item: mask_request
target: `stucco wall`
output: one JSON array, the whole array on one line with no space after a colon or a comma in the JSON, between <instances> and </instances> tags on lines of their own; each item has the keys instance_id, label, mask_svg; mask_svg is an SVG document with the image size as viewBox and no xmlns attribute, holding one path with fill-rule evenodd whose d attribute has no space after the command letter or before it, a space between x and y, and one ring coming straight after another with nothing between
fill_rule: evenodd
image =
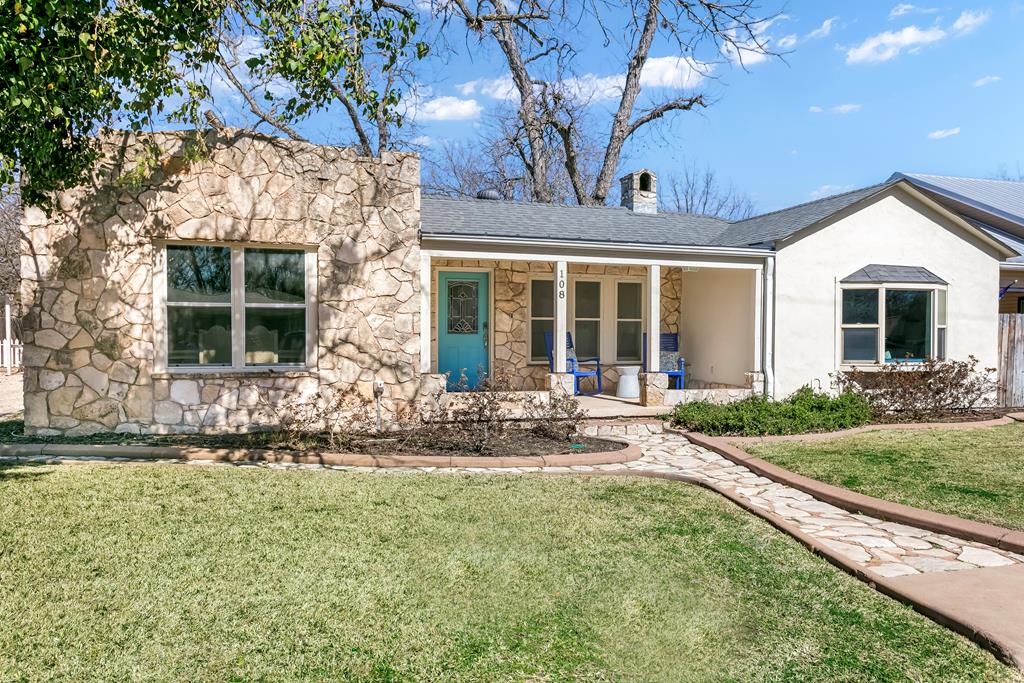
<instances>
[{"instance_id":1,"label":"stucco wall","mask_svg":"<svg viewBox=\"0 0 1024 683\"><path fill-rule=\"evenodd\" d=\"M702 268L694 272L683 272L682 277L681 349L687 364L687 386L720 385L746 386L747 374L754 369L755 312L754 307L754 270Z\"/></svg>"},{"instance_id":2,"label":"stucco wall","mask_svg":"<svg viewBox=\"0 0 1024 683\"><path fill-rule=\"evenodd\" d=\"M465 268L493 269L493 370L510 374L518 390L548 390L548 364L530 364L528 357L529 320L528 316L529 278L541 275L550 276L553 272L553 263L539 262L474 259L433 259L432 264L434 282L438 271ZM681 281L679 268L663 267L661 275L661 318L663 331L677 332L679 327ZM617 266L569 264L570 278L575 275L618 275L646 279L646 268L639 266ZM602 356L603 381L606 394L615 391L618 377L612 358ZM437 286L431 289L432 367L437 367Z\"/></svg>"},{"instance_id":3,"label":"stucco wall","mask_svg":"<svg viewBox=\"0 0 1024 683\"><path fill-rule=\"evenodd\" d=\"M160 149L159 162L138 186L114 180L134 168L142 146L134 135L107 138L95 185L60 194L53 215L29 207L23 225L28 238L22 257L25 351L26 430L40 434L93 432L103 430L168 432L250 428L269 418L257 406L260 388L277 406L287 406L323 388L369 394L374 378L385 381L385 411L402 410L418 394L419 284L415 274L419 264L419 160L414 154L389 154L380 159L361 158L349 150L229 132L206 135L209 159L187 164L184 155L185 134L165 133L148 136ZM154 292L154 240L241 243L252 246L306 245L317 252L316 320L317 366L283 373L228 371L205 375L178 369L155 375Z\"/></svg>"},{"instance_id":4,"label":"stucco wall","mask_svg":"<svg viewBox=\"0 0 1024 683\"><path fill-rule=\"evenodd\" d=\"M837 371L838 316L837 287L840 280L868 264L923 266L948 282L947 356L958 360L974 354L984 367L995 367L997 351L997 293L999 270L995 252L960 229L954 223L896 187L860 210L843 212L829 224L781 248L776 257L775 346L776 396L782 398L809 382L828 390L831 384L830 374Z\"/></svg>"}]
</instances>

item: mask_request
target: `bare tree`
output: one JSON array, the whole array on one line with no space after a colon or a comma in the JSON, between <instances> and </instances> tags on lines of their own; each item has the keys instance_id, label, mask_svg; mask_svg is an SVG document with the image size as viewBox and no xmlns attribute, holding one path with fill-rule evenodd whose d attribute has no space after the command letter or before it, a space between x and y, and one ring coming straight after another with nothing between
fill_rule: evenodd
<instances>
[{"instance_id":1,"label":"bare tree","mask_svg":"<svg viewBox=\"0 0 1024 683\"><path fill-rule=\"evenodd\" d=\"M1018 181L1024 181L1024 169L1022 169L1021 165L1018 161L1013 171L1009 171L1007 164L1001 164L992 178L996 180Z\"/></svg>"},{"instance_id":2,"label":"bare tree","mask_svg":"<svg viewBox=\"0 0 1024 683\"><path fill-rule=\"evenodd\" d=\"M656 37L671 39L695 69L701 64L691 57L702 44L709 44L716 54L732 54L742 63L744 53L772 54L762 32L769 18L761 16L754 0L676 2L672 0L628 0L629 20L626 28L625 63L617 105L601 136L602 158L592 181L582 172L580 141L586 139L584 123L588 102L572 63L588 38L571 33L583 20L570 14L569 5L562 0L520 0L510 7L504 0L445 0L437 7L445 20L462 19L471 33L496 44L504 57L520 101L517 111L523 142L523 162L537 201L548 202L556 200L546 185L553 159L552 144L561 147L559 156L578 204L604 204L612 188L625 145L638 130L673 113L707 107L708 101L703 92L688 92L640 104L641 75ZM586 19L596 22L604 36L606 48L621 28L609 24L621 4L596 0L583 4Z\"/></svg>"},{"instance_id":3,"label":"bare tree","mask_svg":"<svg viewBox=\"0 0 1024 683\"><path fill-rule=\"evenodd\" d=\"M533 173L527 139L519 119L514 112L501 112L494 116L487 131L473 143L446 143L424 156L424 189L428 192L453 196L474 196L482 189L496 189L505 199L569 203L577 201L573 183L554 129L546 129L545 164L548 173L537 187L537 176ZM600 166L603 152L599 144L581 134L575 142L576 156L574 162L575 174L586 183L592 183Z\"/></svg>"},{"instance_id":4,"label":"bare tree","mask_svg":"<svg viewBox=\"0 0 1024 683\"><path fill-rule=\"evenodd\" d=\"M17 299L20 282L20 256L21 234L20 225L21 209L20 194L17 187L0 187L0 300L7 296L13 301Z\"/></svg>"},{"instance_id":5,"label":"bare tree","mask_svg":"<svg viewBox=\"0 0 1024 683\"><path fill-rule=\"evenodd\" d=\"M660 183L664 190L661 194L660 202L664 210L717 217L727 220L741 220L754 215L754 203L748 195L736 189L731 183L725 184L720 182L715 171L708 165L699 168L696 164L687 164L682 170L681 174L671 176Z\"/></svg>"}]
</instances>

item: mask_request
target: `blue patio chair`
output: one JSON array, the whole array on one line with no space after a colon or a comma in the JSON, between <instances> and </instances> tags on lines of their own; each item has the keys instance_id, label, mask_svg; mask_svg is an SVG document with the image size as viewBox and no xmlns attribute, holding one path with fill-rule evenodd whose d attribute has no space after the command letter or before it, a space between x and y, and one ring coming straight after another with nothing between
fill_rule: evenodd
<instances>
[{"instance_id":1,"label":"blue patio chair","mask_svg":"<svg viewBox=\"0 0 1024 683\"><path fill-rule=\"evenodd\" d=\"M567 332L566 337L567 361L567 371L574 376L574 395L596 395L602 393L603 387L601 366L599 358L577 358L571 334ZM553 332L544 332L544 339L551 372L555 372L555 365L553 351ZM580 390L580 382L581 378L593 378L596 383L596 391L587 393ZM596 366L595 370L584 370L580 369L580 364L592 364Z\"/></svg>"},{"instance_id":2,"label":"blue patio chair","mask_svg":"<svg viewBox=\"0 0 1024 683\"><path fill-rule=\"evenodd\" d=\"M684 359L679 353L679 337L677 333L660 333L660 350L662 362L661 371L668 375L670 380L674 380L674 389L683 389L685 385L685 366ZM645 372L647 369L647 334L643 332L642 351L642 366ZM674 354L676 362L676 368L670 369L665 362L667 354Z\"/></svg>"}]
</instances>

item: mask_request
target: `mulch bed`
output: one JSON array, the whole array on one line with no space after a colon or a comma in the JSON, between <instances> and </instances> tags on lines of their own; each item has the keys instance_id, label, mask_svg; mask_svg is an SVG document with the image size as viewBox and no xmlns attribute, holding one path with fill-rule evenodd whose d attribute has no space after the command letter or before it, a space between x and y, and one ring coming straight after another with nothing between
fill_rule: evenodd
<instances>
[{"instance_id":1,"label":"mulch bed","mask_svg":"<svg viewBox=\"0 0 1024 683\"><path fill-rule=\"evenodd\" d=\"M23 421L0 421L0 443L23 444L148 446L196 448L251 449L327 452L342 452L386 456L401 455L446 457L461 456L507 457L514 456L545 456L563 454L605 453L622 449L625 444L592 437L580 437L572 442L544 437L525 429L510 430L503 437L491 439L485 452L475 451L469 443L430 443L417 438L415 434L397 433L384 436L368 435L332 441L326 436L311 435L298 438L278 432L256 432L245 434L199 434L135 435L104 433L78 437L38 437L25 435Z\"/></svg>"}]
</instances>

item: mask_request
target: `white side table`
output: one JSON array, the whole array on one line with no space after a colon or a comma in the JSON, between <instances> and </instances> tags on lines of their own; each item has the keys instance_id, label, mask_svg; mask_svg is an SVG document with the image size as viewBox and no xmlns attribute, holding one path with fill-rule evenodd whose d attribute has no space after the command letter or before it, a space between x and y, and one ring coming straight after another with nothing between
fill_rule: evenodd
<instances>
[{"instance_id":1,"label":"white side table","mask_svg":"<svg viewBox=\"0 0 1024 683\"><path fill-rule=\"evenodd\" d=\"M639 398L640 394L640 390L638 377L641 367L639 366L617 366L619 375L616 393L616 397L623 398Z\"/></svg>"}]
</instances>

